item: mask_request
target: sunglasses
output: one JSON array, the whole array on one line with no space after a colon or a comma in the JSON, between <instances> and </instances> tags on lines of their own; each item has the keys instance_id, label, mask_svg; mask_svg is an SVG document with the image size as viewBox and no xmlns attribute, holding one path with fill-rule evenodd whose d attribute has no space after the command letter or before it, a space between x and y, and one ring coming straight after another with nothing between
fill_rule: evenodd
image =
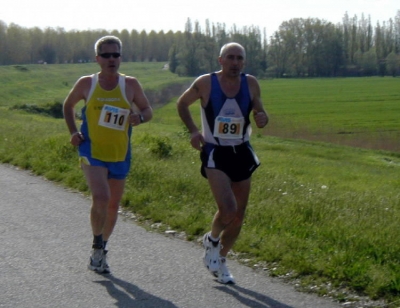
<instances>
[{"instance_id":1,"label":"sunglasses","mask_svg":"<svg viewBox=\"0 0 400 308\"><path fill-rule=\"evenodd\" d=\"M99 55L100 57L108 59L111 57L116 58L118 58L122 55L119 53L103 53Z\"/></svg>"}]
</instances>

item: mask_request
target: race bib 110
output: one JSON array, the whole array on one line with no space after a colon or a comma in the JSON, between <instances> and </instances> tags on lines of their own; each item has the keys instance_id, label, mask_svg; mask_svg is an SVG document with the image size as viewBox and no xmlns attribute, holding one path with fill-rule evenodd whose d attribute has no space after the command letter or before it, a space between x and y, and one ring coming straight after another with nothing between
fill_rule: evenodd
<instances>
[{"instance_id":1,"label":"race bib 110","mask_svg":"<svg viewBox=\"0 0 400 308\"><path fill-rule=\"evenodd\" d=\"M112 129L119 130L123 131L128 120L130 110L108 105L104 105L101 112L98 124L101 126L106 127Z\"/></svg>"}]
</instances>

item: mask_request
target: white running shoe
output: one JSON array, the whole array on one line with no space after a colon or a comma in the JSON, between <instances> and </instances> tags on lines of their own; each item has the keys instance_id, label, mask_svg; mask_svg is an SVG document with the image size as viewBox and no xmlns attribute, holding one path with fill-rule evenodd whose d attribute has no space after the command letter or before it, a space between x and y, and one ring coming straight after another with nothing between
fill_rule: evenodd
<instances>
[{"instance_id":1,"label":"white running shoe","mask_svg":"<svg viewBox=\"0 0 400 308\"><path fill-rule=\"evenodd\" d=\"M110 273L108 265L106 261L106 257L103 249L98 249L94 248L90 257L90 261L88 267L89 269L98 273Z\"/></svg>"},{"instance_id":2,"label":"white running shoe","mask_svg":"<svg viewBox=\"0 0 400 308\"><path fill-rule=\"evenodd\" d=\"M225 284L235 284L235 280L226 265L226 258L224 257L220 257L220 266L218 271L216 275L218 282Z\"/></svg>"},{"instance_id":3,"label":"white running shoe","mask_svg":"<svg viewBox=\"0 0 400 308\"><path fill-rule=\"evenodd\" d=\"M103 262L102 260L103 272L105 274L110 274L111 272L110 268L107 262L107 256L108 250L103 250Z\"/></svg>"},{"instance_id":4,"label":"white running shoe","mask_svg":"<svg viewBox=\"0 0 400 308\"><path fill-rule=\"evenodd\" d=\"M220 240L216 245L209 239L208 233L206 233L203 238L203 246L205 250L203 258L203 261L206 268L212 273L218 271L220 266L219 255L221 248Z\"/></svg>"}]
</instances>

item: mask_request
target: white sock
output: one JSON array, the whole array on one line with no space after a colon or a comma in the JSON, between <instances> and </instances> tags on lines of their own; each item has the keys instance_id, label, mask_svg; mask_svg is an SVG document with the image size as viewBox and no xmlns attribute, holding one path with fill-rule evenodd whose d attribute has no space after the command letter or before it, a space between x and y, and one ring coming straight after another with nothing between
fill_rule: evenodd
<instances>
[{"instance_id":1,"label":"white sock","mask_svg":"<svg viewBox=\"0 0 400 308\"><path fill-rule=\"evenodd\" d=\"M209 232L208 235L209 239L213 241L214 242L218 242L220 239L220 237L216 238L212 237L211 232Z\"/></svg>"}]
</instances>

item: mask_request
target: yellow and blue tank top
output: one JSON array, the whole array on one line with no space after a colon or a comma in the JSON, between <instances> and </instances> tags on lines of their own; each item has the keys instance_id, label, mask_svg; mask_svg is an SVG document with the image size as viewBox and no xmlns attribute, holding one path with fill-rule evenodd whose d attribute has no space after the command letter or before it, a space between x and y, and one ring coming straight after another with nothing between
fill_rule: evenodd
<instances>
[{"instance_id":1,"label":"yellow and blue tank top","mask_svg":"<svg viewBox=\"0 0 400 308\"><path fill-rule=\"evenodd\" d=\"M125 85L125 76L120 73L118 85L113 89L109 91L102 89L98 82L98 74L92 74L92 85L85 105L82 109L82 120L81 131L86 139L79 147L79 155L82 157L91 157L106 162L115 162L124 161L130 153L130 138L132 129L128 121L131 105L126 98Z\"/></svg>"}]
</instances>

